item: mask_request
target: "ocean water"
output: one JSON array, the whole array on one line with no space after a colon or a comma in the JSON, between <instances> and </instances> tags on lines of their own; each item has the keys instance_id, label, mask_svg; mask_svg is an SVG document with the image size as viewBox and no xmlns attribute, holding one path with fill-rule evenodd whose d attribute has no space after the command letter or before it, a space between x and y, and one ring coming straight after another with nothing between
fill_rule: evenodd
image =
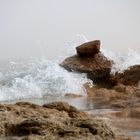
<instances>
[{"instance_id":1,"label":"ocean water","mask_svg":"<svg viewBox=\"0 0 140 140\"><path fill-rule=\"evenodd\" d=\"M28 98L42 98L45 96L49 95L53 96L53 95L57 96L58 95L62 96L66 93L70 93L81 94L85 95L85 93L84 89L82 85L87 82L91 81L86 78L86 74L82 74L70 72L68 72L64 69L60 67L58 61L50 61L46 59L39 59L37 60L31 60L28 62L10 62L9 64L9 68L6 72L0 73L0 101L9 100L21 99Z\"/></svg>"},{"instance_id":2,"label":"ocean water","mask_svg":"<svg viewBox=\"0 0 140 140\"><path fill-rule=\"evenodd\" d=\"M4 65L6 66L1 66L0 73L0 101L10 101L14 100L31 99L40 99L49 96L55 96L61 97L59 96L64 96L65 93L69 93L80 94L86 96L86 92L82 84L89 83L91 86L94 85L91 80L87 79L86 75L85 73L81 73L69 72L59 66L59 63L65 58L74 54L75 54L75 47L80 44L88 41L85 36L81 35L77 35L76 39L72 42L68 42L60 52L60 55L57 60L49 60L44 57L39 59L40 58L31 58L30 60L26 61L13 61L5 62ZM140 60L139 51L134 50L130 48L127 54L117 53L112 52L102 47L101 51L104 55L110 59L112 59L114 62L112 69L112 73L116 72L117 71L121 72L126 69L131 65L140 64Z\"/></svg>"}]
</instances>

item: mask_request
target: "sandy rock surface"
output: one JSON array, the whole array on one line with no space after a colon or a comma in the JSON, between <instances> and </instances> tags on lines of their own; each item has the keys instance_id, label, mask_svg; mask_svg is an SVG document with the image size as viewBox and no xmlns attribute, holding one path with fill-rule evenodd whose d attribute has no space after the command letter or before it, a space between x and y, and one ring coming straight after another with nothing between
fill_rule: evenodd
<instances>
[{"instance_id":1,"label":"sandy rock surface","mask_svg":"<svg viewBox=\"0 0 140 140\"><path fill-rule=\"evenodd\" d=\"M115 138L115 134L107 124L101 120L95 119L86 113L80 111L76 108L64 102L55 102L47 104L41 106L26 102L17 102L19 103L9 105L7 104L0 105L0 139L6 140L10 139L19 140L19 139L24 140L75 140L110 140Z\"/></svg>"}]
</instances>

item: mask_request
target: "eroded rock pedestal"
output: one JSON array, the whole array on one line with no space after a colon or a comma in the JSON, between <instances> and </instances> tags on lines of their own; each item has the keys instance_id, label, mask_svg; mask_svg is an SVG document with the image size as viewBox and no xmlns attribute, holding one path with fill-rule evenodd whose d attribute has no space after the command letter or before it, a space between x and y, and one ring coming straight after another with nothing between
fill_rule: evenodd
<instances>
[{"instance_id":1,"label":"eroded rock pedestal","mask_svg":"<svg viewBox=\"0 0 140 140\"><path fill-rule=\"evenodd\" d=\"M100 54L100 41L98 40L94 40L96 41L86 43L81 45L76 48L77 50L77 54L73 56L67 58L59 65L65 68L66 70L71 71L75 71L85 73L91 74L94 78L99 78L108 76L110 74L111 66L112 66L112 62L105 57L101 52Z\"/></svg>"}]
</instances>

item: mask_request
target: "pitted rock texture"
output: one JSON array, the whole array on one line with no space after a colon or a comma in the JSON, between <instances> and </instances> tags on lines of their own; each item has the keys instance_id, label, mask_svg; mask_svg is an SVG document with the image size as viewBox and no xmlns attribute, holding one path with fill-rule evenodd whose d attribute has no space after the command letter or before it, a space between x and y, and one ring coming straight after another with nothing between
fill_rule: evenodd
<instances>
[{"instance_id":1,"label":"pitted rock texture","mask_svg":"<svg viewBox=\"0 0 140 140\"><path fill-rule=\"evenodd\" d=\"M8 105L10 104L6 104L0 105L0 138L3 138L4 140L8 139L21 140L72 140L112 140L115 138L115 134L107 124L101 120L95 119L86 113L80 111L74 107L64 102L55 102L47 104L41 106L26 102L17 102L19 103Z\"/></svg>"}]
</instances>

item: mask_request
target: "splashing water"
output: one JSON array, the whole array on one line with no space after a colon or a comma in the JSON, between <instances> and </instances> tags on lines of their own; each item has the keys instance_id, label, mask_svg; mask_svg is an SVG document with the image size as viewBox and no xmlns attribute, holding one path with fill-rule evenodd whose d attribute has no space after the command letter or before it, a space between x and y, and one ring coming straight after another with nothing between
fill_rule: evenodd
<instances>
[{"instance_id":1,"label":"splashing water","mask_svg":"<svg viewBox=\"0 0 140 140\"><path fill-rule=\"evenodd\" d=\"M65 58L73 55L76 53L76 49L75 48L80 45L86 42L88 42L87 38L83 35L77 34L75 38L72 42L69 42L65 43L64 47L61 48L60 55L59 54L60 58L60 59L64 60ZM64 52L65 49L65 54Z\"/></svg>"},{"instance_id":2,"label":"splashing water","mask_svg":"<svg viewBox=\"0 0 140 140\"><path fill-rule=\"evenodd\" d=\"M131 66L135 65L139 65L140 64L140 60L139 51L137 51L132 49L128 49L128 53L126 54L112 52L106 49L101 48L101 51L108 59L113 60L114 64L113 64L111 72L114 74L116 72L122 72L127 69Z\"/></svg>"},{"instance_id":3,"label":"splashing water","mask_svg":"<svg viewBox=\"0 0 140 140\"><path fill-rule=\"evenodd\" d=\"M86 78L86 74L83 74L68 72L64 69L59 66L57 61L51 61L44 59L40 60L32 60L29 62L24 63L20 63L12 62L10 65L9 71L0 75L0 101L9 100L21 99L28 98L41 98L50 94L55 95L59 94L60 96L65 94L66 93L84 94L85 90L84 92L83 84L87 82L92 82Z\"/></svg>"}]
</instances>

